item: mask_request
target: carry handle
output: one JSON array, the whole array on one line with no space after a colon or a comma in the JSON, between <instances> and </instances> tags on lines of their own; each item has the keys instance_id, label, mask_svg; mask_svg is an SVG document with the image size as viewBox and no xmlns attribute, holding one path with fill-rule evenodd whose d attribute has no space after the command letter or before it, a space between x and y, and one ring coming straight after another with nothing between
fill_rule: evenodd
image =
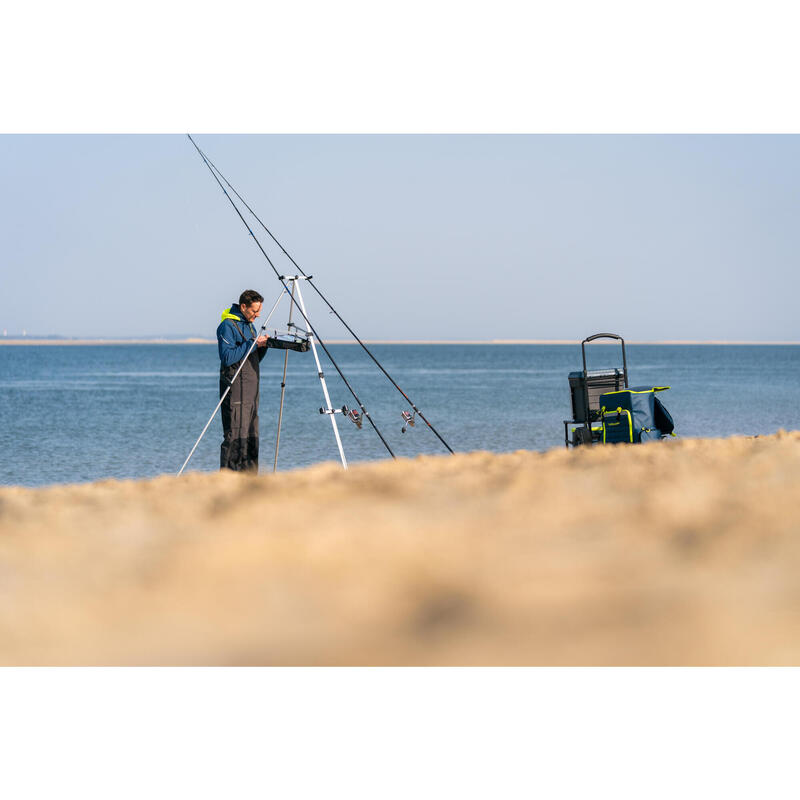
<instances>
[{"instance_id":1,"label":"carry handle","mask_svg":"<svg viewBox=\"0 0 800 800\"><path fill-rule=\"evenodd\" d=\"M583 340L582 344L601 338L607 338L620 340L621 342L624 341L622 337L618 335L610 333L597 333Z\"/></svg>"},{"instance_id":2,"label":"carry handle","mask_svg":"<svg viewBox=\"0 0 800 800\"><path fill-rule=\"evenodd\" d=\"M623 363L623 376L625 388L628 388L628 378L626 357L625 344L623 337L612 333L598 333L584 339L581 343L584 379L587 377L587 372L585 344L592 341L605 338L617 340L621 343Z\"/></svg>"}]
</instances>

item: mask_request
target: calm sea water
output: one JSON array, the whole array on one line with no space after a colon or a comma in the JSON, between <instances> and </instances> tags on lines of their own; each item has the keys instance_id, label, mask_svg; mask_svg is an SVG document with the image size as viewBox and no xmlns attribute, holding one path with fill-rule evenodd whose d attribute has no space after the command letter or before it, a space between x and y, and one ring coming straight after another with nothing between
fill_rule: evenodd
<instances>
[{"instance_id":1,"label":"calm sea water","mask_svg":"<svg viewBox=\"0 0 800 800\"><path fill-rule=\"evenodd\" d=\"M177 472L217 403L218 360L215 345L0 346L0 484L31 486L112 478L137 478ZM571 414L567 374L582 367L578 345L375 345L370 349L455 451L487 450L502 452L523 449L543 450L563 445L563 423ZM676 421L677 434L689 437L766 434L800 427L800 346L660 346L632 345L627 349L630 384L669 384L673 389L660 395ZM329 419L319 414L322 394L312 355L290 353L279 463L283 470L339 458ZM333 345L332 354L398 457L446 451L422 422L402 435L401 411L410 407L357 345ZM261 472L272 471L283 353L270 350L261 367ZM351 463L388 457L383 445L368 424L361 429L338 417L346 456ZM212 472L218 468L221 422L216 417L187 468ZM608 344L591 346L589 369L621 365L620 349ZM353 398L330 364L324 365L333 406L354 405Z\"/></svg>"}]
</instances>

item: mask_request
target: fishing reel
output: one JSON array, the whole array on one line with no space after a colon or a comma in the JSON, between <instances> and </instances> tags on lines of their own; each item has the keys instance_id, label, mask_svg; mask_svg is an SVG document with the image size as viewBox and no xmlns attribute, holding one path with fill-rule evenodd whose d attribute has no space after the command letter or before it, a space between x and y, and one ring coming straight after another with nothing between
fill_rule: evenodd
<instances>
[{"instance_id":1,"label":"fishing reel","mask_svg":"<svg viewBox=\"0 0 800 800\"><path fill-rule=\"evenodd\" d=\"M363 414L354 409L350 409L345 405L338 409L325 409L321 407L319 409L319 413L323 415L330 415L341 414L352 421L356 425L358 429L362 429L363 419Z\"/></svg>"},{"instance_id":2,"label":"fishing reel","mask_svg":"<svg viewBox=\"0 0 800 800\"><path fill-rule=\"evenodd\" d=\"M415 423L416 411L412 414L411 412L405 410L401 412L401 416L404 422L404 424L401 429L401 433L405 434L407 427L414 427Z\"/></svg>"}]
</instances>

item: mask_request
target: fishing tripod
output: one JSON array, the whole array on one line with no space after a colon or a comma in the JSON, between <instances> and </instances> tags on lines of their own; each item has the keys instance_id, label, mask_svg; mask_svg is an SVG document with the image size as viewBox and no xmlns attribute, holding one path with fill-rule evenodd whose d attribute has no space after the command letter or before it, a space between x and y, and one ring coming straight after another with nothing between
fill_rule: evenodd
<instances>
[{"instance_id":1,"label":"fishing tripod","mask_svg":"<svg viewBox=\"0 0 800 800\"><path fill-rule=\"evenodd\" d=\"M391 457L396 456L370 414L317 332L307 315L300 288L300 281L306 281L384 375L410 406L414 412L402 411L403 424L402 434L419 418L438 439L448 452L453 453L452 448L387 371L314 283L311 275L307 275L234 187L198 146L192 137L186 134L211 174L284 289L270 313L270 317L285 292L291 299L288 328L287 334L297 337L299 332L307 339L313 352L326 404L319 413L330 416L343 467L347 467L336 420L336 414L341 414L349 418L360 430L364 421L368 422ZM335 410L332 406L315 344L320 346L357 404L357 408L348 410L347 405ZM246 210L252 216L299 273L294 276L281 275L226 186ZM283 406L288 351L285 358L281 392L281 403L273 471L277 470L277 462ZM226 396L227 390L178 474L181 474ZM300 328L291 321L292 312L296 306L305 323L305 328ZM256 345L256 336L253 343L231 382L235 381L243 365ZM260 330L265 330L269 316Z\"/></svg>"},{"instance_id":2,"label":"fishing tripod","mask_svg":"<svg viewBox=\"0 0 800 800\"><path fill-rule=\"evenodd\" d=\"M279 276L285 285L260 329L259 333L265 333L269 322L280 302L287 292L286 285L291 286L289 316L286 330L275 332L292 336L295 342L307 342L313 354L325 401L325 407L320 407L319 412L330 417L335 438L343 468L347 470L347 464L336 419L336 414L347 416L361 428L361 416L356 410L348 411L346 406L336 410L332 407L324 373L320 363L313 330L306 330L292 322L292 315L296 304L304 319L308 321L307 313L299 283L314 276L295 276ZM212 422L257 343L258 336L254 336L252 343L194 445L177 475L181 475ZM273 468L273 472L277 471L277 467L282 423L289 350L296 348L284 347L285 352L281 384L281 392Z\"/></svg>"},{"instance_id":3,"label":"fishing tripod","mask_svg":"<svg viewBox=\"0 0 800 800\"><path fill-rule=\"evenodd\" d=\"M336 420L336 413L347 414L346 406L336 410L332 407L323 370L321 366L316 346L313 330L303 330L292 322L292 313L296 302L304 320L308 318L300 286L300 281L307 280L312 276L281 276L282 280L291 285L289 317L287 327L288 331L302 334L308 342L313 354L326 405L319 408L320 414L329 415L343 468L347 469L347 464ZM277 465L285 391L289 349L285 353L281 386L281 396L273 468L273 472L277 471Z\"/></svg>"}]
</instances>

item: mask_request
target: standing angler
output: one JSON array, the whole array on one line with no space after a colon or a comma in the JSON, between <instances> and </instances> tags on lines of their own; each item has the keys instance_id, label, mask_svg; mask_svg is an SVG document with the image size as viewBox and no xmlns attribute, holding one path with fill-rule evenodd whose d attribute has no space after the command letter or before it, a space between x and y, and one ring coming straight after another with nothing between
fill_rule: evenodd
<instances>
[{"instance_id":1,"label":"standing angler","mask_svg":"<svg viewBox=\"0 0 800 800\"><path fill-rule=\"evenodd\" d=\"M231 389L223 401L221 409L224 435L220 455L220 468L238 471L258 471L259 431L258 415L260 363L267 351L267 335L257 337L257 343L232 386L231 382L242 360L250 348L256 335L256 329L252 323L259 316L264 298L255 290L246 290L241 295L238 302L223 312L221 322L217 329L218 350L220 359L220 397L230 385Z\"/></svg>"}]
</instances>

